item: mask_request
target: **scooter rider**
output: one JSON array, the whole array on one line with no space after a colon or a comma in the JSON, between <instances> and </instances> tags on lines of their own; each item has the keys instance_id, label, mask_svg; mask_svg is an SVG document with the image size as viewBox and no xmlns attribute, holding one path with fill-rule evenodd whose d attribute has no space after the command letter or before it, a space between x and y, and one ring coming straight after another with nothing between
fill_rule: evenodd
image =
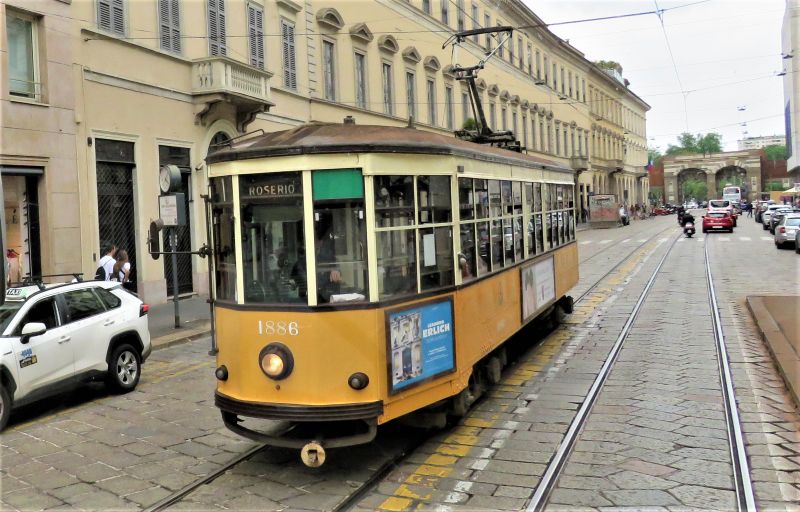
<instances>
[{"instance_id":1,"label":"scooter rider","mask_svg":"<svg viewBox=\"0 0 800 512\"><path fill-rule=\"evenodd\" d=\"M691 223L694 224L695 220L691 213L687 211L682 215L681 220L681 227L685 227L687 223Z\"/></svg>"},{"instance_id":2,"label":"scooter rider","mask_svg":"<svg viewBox=\"0 0 800 512\"><path fill-rule=\"evenodd\" d=\"M684 207L683 206L679 206L677 212L677 218L679 225L683 226L683 217L686 211Z\"/></svg>"}]
</instances>

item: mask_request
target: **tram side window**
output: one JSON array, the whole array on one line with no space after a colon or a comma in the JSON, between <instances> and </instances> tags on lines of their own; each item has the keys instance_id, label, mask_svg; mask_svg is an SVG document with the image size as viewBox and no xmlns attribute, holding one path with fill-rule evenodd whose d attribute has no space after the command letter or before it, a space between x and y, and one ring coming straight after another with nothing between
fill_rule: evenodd
<instances>
[{"instance_id":1,"label":"tram side window","mask_svg":"<svg viewBox=\"0 0 800 512\"><path fill-rule=\"evenodd\" d=\"M417 190L419 218L419 224L436 223L445 223L451 221L450 180L450 176L432 176L417 176Z\"/></svg>"},{"instance_id":2,"label":"tram side window","mask_svg":"<svg viewBox=\"0 0 800 512\"><path fill-rule=\"evenodd\" d=\"M420 229L419 233L420 245L420 283L422 291L449 286L454 284L452 237L452 229L448 227L438 227L434 228Z\"/></svg>"},{"instance_id":3,"label":"tram side window","mask_svg":"<svg viewBox=\"0 0 800 512\"><path fill-rule=\"evenodd\" d=\"M329 303L348 302L365 300L367 293L367 276L366 231L363 178L360 169L336 169L334 170L320 170L312 172L312 184L314 204L314 225L315 255L318 303Z\"/></svg>"},{"instance_id":4,"label":"tram side window","mask_svg":"<svg viewBox=\"0 0 800 512\"><path fill-rule=\"evenodd\" d=\"M213 240L214 246L213 251L214 267L215 299L235 301L236 295L236 263L232 179L229 175L225 177L214 178L210 179Z\"/></svg>"},{"instance_id":5,"label":"tram side window","mask_svg":"<svg viewBox=\"0 0 800 512\"><path fill-rule=\"evenodd\" d=\"M469 178L459 178L458 182L459 186L459 202L460 220L470 220L474 218L474 213L475 203L472 182L473 180Z\"/></svg>"},{"instance_id":6,"label":"tram side window","mask_svg":"<svg viewBox=\"0 0 800 512\"><path fill-rule=\"evenodd\" d=\"M378 280L379 298L383 299L417 293L416 238L414 211L414 176L375 176L374 185L376 220L376 228L381 229L376 234L377 242Z\"/></svg>"},{"instance_id":7,"label":"tram side window","mask_svg":"<svg viewBox=\"0 0 800 512\"><path fill-rule=\"evenodd\" d=\"M458 262L463 283L477 277L477 259L475 237L475 223L460 224L460 231L461 251L458 256Z\"/></svg>"},{"instance_id":8,"label":"tram side window","mask_svg":"<svg viewBox=\"0 0 800 512\"><path fill-rule=\"evenodd\" d=\"M536 254L535 239L535 234L534 219L532 214L533 206L533 183L524 183L524 190L526 209L525 213L526 219L526 230L528 253L530 255Z\"/></svg>"},{"instance_id":9,"label":"tram side window","mask_svg":"<svg viewBox=\"0 0 800 512\"><path fill-rule=\"evenodd\" d=\"M240 197L244 286L244 303L306 303L307 297L303 219L303 194L301 174L297 172L287 172L240 176Z\"/></svg>"},{"instance_id":10,"label":"tram side window","mask_svg":"<svg viewBox=\"0 0 800 512\"><path fill-rule=\"evenodd\" d=\"M488 181L480 179L474 180L475 196L476 201L475 202L477 215L475 216L479 219L485 219L489 217L489 200Z\"/></svg>"}]
</instances>

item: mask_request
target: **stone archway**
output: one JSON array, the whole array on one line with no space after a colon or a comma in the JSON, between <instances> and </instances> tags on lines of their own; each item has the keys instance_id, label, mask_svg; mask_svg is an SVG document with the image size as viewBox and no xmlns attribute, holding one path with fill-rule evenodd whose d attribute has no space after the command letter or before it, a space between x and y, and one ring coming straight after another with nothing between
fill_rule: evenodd
<instances>
[{"instance_id":1,"label":"stone archway","mask_svg":"<svg viewBox=\"0 0 800 512\"><path fill-rule=\"evenodd\" d=\"M735 165L723 167L716 172L715 177L715 192L718 197L722 197L722 190L724 186L729 184L739 186L743 188L745 193L742 197L747 197L747 193L749 189L747 181L747 171L743 168Z\"/></svg>"},{"instance_id":2,"label":"stone archway","mask_svg":"<svg viewBox=\"0 0 800 512\"><path fill-rule=\"evenodd\" d=\"M677 189L676 193L678 205L690 199L694 199L698 201L707 200L712 192L707 190L707 176L705 170L698 168L688 168L680 171L677 175ZM703 188L700 184L705 185L705 193Z\"/></svg>"}]
</instances>

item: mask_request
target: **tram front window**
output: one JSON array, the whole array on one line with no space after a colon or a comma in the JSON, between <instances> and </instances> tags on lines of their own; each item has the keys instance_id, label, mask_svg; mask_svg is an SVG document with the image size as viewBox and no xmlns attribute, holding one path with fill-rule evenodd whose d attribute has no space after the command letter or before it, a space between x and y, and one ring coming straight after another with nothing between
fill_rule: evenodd
<instances>
[{"instance_id":1,"label":"tram front window","mask_svg":"<svg viewBox=\"0 0 800 512\"><path fill-rule=\"evenodd\" d=\"M303 199L302 182L300 172L240 176L240 192L244 290L244 303L305 303L307 293L304 269L305 263L303 225Z\"/></svg>"}]
</instances>

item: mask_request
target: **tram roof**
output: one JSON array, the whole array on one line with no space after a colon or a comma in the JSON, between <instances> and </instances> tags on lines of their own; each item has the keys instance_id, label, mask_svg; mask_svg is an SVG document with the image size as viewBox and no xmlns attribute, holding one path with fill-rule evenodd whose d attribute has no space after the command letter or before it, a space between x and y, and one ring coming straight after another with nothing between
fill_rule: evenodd
<instances>
[{"instance_id":1,"label":"tram roof","mask_svg":"<svg viewBox=\"0 0 800 512\"><path fill-rule=\"evenodd\" d=\"M459 156L492 162L573 173L572 169L553 161L491 146L474 143L432 132L412 128L371 125L312 123L288 130L266 133L262 135L232 140L207 156L207 163L214 163L268 157L319 154L354 153L403 153Z\"/></svg>"}]
</instances>

